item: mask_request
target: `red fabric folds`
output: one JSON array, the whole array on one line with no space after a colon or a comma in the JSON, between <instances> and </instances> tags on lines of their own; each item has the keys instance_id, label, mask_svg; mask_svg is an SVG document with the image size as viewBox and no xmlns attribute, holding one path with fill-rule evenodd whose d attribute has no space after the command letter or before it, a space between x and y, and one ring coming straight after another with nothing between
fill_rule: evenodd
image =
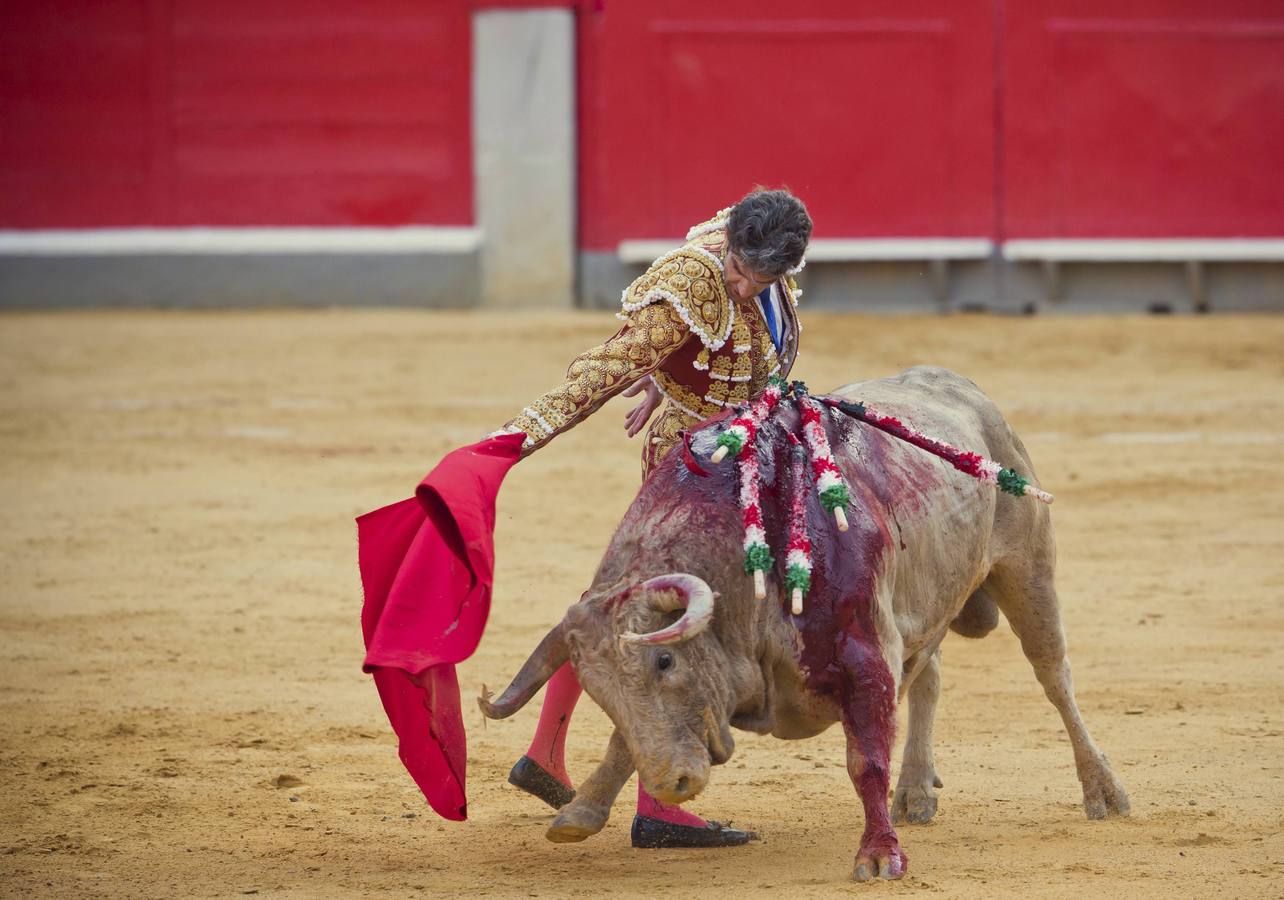
<instances>
[{"instance_id":1,"label":"red fabric folds","mask_svg":"<svg viewBox=\"0 0 1284 900\"><path fill-rule=\"evenodd\" d=\"M446 819L466 820L466 742L454 665L472 655L483 633L489 611L494 563L493 537L496 495L506 473L518 461L524 434L499 435L451 452L422 480L414 496L357 518L359 564L365 599L362 614L362 628L367 652L362 669L372 674L382 702L399 741L399 756L434 810Z\"/></svg>"}]
</instances>

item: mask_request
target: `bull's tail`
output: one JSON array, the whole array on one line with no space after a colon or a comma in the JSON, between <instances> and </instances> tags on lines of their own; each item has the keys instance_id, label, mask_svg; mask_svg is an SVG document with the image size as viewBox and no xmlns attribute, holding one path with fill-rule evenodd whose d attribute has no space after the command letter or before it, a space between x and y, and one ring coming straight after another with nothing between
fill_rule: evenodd
<instances>
[{"instance_id":1,"label":"bull's tail","mask_svg":"<svg viewBox=\"0 0 1284 900\"><path fill-rule=\"evenodd\" d=\"M999 611L996 603L986 590L984 582L968 599L958 615L949 626L952 631L967 638L981 638L992 632L999 622Z\"/></svg>"}]
</instances>

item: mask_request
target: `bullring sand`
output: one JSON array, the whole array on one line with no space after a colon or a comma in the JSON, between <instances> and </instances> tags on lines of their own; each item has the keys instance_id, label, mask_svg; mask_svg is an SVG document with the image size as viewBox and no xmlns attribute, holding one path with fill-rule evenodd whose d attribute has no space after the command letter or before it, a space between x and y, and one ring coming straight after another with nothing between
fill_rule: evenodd
<instances>
[{"instance_id":1,"label":"bullring sand","mask_svg":"<svg viewBox=\"0 0 1284 900\"><path fill-rule=\"evenodd\" d=\"M537 703L508 721L485 724L470 701L484 683L500 687L585 585L638 482L639 443L623 436L624 399L514 469L500 496L496 593L488 635L460 672L469 734L470 822L446 823L433 816L398 761L394 742L362 660L353 516L405 496L442 453L495 427L558 378L571 356L614 330L606 314L499 316L382 311L8 314L0 322L0 477L3 488L0 675L0 894L101 897L242 896L650 896L685 893L742 898L935 893L950 897L1281 897L1284 881L1284 318L877 318L810 314L796 375L818 390L931 361L973 377L998 403L1028 445L1043 484L1058 496L1059 583L1080 705L1132 798L1131 819L1086 821L1067 739L1006 626L982 641L946 640L936 751L944 787L935 823L900 829L911 872L899 885L848 883L861 817L837 728L805 743L738 734L738 751L692 808L761 832L761 842L724 851L635 851L628 844L633 786L626 788L605 831L582 845L552 845L542 837L551 813L504 783L533 726ZM610 722L586 701L571 729L571 771L584 778L606 742Z\"/></svg>"}]
</instances>

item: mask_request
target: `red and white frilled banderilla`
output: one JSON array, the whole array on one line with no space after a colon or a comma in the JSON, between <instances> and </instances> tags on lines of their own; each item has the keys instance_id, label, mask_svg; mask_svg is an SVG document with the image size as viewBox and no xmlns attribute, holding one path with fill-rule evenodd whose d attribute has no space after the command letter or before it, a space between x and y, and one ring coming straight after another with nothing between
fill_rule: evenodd
<instances>
[{"instance_id":1,"label":"red and white frilled banderilla","mask_svg":"<svg viewBox=\"0 0 1284 900\"><path fill-rule=\"evenodd\" d=\"M795 434L788 435L802 468L801 445L805 444L821 505L834 516L839 531L848 531L845 509L852 496L833 457L823 420L823 409L830 408L941 458L960 471L1015 496L1030 496L1050 505L1055 498L1015 471L976 453L960 449L914 430L893 416L882 415L863 404L825 396L811 397L802 381L787 382L773 376L764 392L748 409L737 414L719 435L711 461L719 464L729 453L737 457L740 473L739 497L744 525L745 571L753 577L757 599L766 598L765 574L774 564L760 506L756 440L761 426L784 398L792 400L799 410L802 441ZM791 611L796 615L802 612L802 599L810 587L811 557L801 490L806 478L798 477L795 484L786 567L786 582L791 591Z\"/></svg>"}]
</instances>

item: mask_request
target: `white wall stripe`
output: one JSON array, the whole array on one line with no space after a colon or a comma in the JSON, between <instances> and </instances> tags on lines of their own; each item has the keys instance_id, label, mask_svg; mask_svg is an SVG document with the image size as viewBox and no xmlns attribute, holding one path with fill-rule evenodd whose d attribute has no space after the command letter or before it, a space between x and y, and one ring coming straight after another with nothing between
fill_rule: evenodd
<instances>
[{"instance_id":1,"label":"white wall stripe","mask_svg":"<svg viewBox=\"0 0 1284 900\"><path fill-rule=\"evenodd\" d=\"M64 230L0 230L0 255L126 255L157 254L197 255L282 254L401 254L416 253L465 254L477 251L482 241L482 230L472 227L411 226L387 228L312 228L308 227L216 228L139 228Z\"/></svg>"},{"instance_id":2,"label":"white wall stripe","mask_svg":"<svg viewBox=\"0 0 1284 900\"><path fill-rule=\"evenodd\" d=\"M410 226L383 228L320 227L55 229L0 230L0 255L274 254L425 253L463 254L478 251L483 239L482 230L476 227ZM1009 241L1000 246L1004 257L1011 260L1094 261L1284 261L1284 238L1170 239L1101 239L1025 239ZM995 245L984 239L819 239L812 241L807 256L811 262L988 258ZM647 263L682 244L677 239L665 241L624 241L619 246L621 261Z\"/></svg>"},{"instance_id":3,"label":"white wall stripe","mask_svg":"<svg viewBox=\"0 0 1284 900\"><path fill-rule=\"evenodd\" d=\"M1002 245L1003 256L1010 260L1040 260L1074 262L1221 261L1260 261L1267 262L1284 260L1284 239L1264 238L1190 239L1163 238L1146 239L1025 239L1008 241Z\"/></svg>"},{"instance_id":4,"label":"white wall stripe","mask_svg":"<svg viewBox=\"0 0 1284 900\"><path fill-rule=\"evenodd\" d=\"M819 238L811 240L805 257L809 263L860 261L943 259L986 259L994 252L994 242L983 238L882 238L860 239ZM648 263L683 243L676 239L625 240L618 245L617 254L623 263Z\"/></svg>"},{"instance_id":5,"label":"white wall stripe","mask_svg":"<svg viewBox=\"0 0 1284 900\"><path fill-rule=\"evenodd\" d=\"M1023 239L1008 241L1001 245L1002 256L1013 261L1025 260L1126 262L1199 260L1206 261L1284 261L1284 238L1157 238L1151 239L1102 238L1098 239ZM839 239L813 239L805 256L811 263L943 259L952 260L987 259L993 252L996 244L984 238L901 238ZM622 240L616 254L625 264L647 264L682 243L675 239Z\"/></svg>"}]
</instances>

